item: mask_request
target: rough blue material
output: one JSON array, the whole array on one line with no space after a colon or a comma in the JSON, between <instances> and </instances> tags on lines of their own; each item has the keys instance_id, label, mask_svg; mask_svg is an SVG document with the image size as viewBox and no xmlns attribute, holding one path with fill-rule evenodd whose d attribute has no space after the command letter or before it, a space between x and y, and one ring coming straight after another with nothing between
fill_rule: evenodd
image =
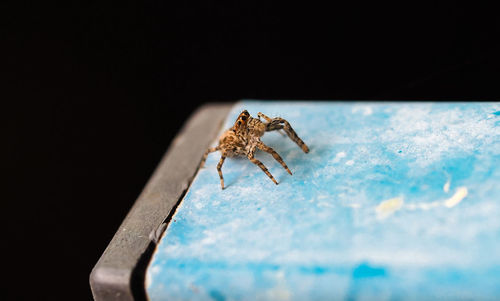
<instances>
[{"instance_id":1,"label":"rough blue material","mask_svg":"<svg viewBox=\"0 0 500 301\"><path fill-rule=\"evenodd\" d=\"M224 127L230 127L241 110L247 109L253 117L260 111L269 116L281 116L290 122L298 134L310 147L310 154L305 154L291 140L276 133L267 133L262 140L280 154L293 172L291 177L269 154L258 152L256 157L264 163L279 182L277 186L257 167L246 159L227 159L223 167L227 189L221 190L216 167L220 153L211 154L180 205L156 251L147 272L147 292L151 300L353 300L500 299L500 126L500 103L286 103L246 101L236 104Z\"/></svg>"}]
</instances>

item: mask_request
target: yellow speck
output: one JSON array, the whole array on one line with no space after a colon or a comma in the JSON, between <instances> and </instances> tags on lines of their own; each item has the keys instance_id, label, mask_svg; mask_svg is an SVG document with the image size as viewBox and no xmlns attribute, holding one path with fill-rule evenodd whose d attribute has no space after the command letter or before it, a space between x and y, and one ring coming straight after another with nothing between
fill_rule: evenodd
<instances>
[{"instance_id":1,"label":"yellow speck","mask_svg":"<svg viewBox=\"0 0 500 301\"><path fill-rule=\"evenodd\" d=\"M386 218L396 211L400 209L402 206L404 202L402 197L397 197L395 198L389 199L381 202L376 208L377 216L377 218L382 219Z\"/></svg>"},{"instance_id":2,"label":"yellow speck","mask_svg":"<svg viewBox=\"0 0 500 301\"><path fill-rule=\"evenodd\" d=\"M443 191L446 193L448 193L450 188L450 180L448 180L443 187Z\"/></svg>"},{"instance_id":3,"label":"yellow speck","mask_svg":"<svg viewBox=\"0 0 500 301\"><path fill-rule=\"evenodd\" d=\"M461 202L467 195L468 193L468 191L466 187L459 187L453 196L445 201L444 200L444 205L449 208L451 208L455 206Z\"/></svg>"}]
</instances>

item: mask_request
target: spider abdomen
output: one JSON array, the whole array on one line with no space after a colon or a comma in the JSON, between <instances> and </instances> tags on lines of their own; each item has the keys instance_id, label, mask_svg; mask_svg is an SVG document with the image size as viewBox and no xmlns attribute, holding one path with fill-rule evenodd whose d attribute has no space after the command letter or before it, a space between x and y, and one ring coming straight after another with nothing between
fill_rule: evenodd
<instances>
[{"instance_id":1,"label":"spider abdomen","mask_svg":"<svg viewBox=\"0 0 500 301\"><path fill-rule=\"evenodd\" d=\"M227 130L222 136L219 142L220 147L224 154L228 157L232 157L240 155L246 155L246 151L247 141L246 137L239 135L231 130Z\"/></svg>"}]
</instances>

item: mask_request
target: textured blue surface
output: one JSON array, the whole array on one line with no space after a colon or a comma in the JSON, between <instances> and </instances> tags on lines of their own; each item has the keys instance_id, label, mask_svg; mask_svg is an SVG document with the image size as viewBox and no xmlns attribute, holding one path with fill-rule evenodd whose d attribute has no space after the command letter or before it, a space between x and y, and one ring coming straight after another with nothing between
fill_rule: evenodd
<instances>
[{"instance_id":1,"label":"textured blue surface","mask_svg":"<svg viewBox=\"0 0 500 301\"><path fill-rule=\"evenodd\" d=\"M500 299L500 103L378 103L285 103L244 101L235 105L224 127L230 127L241 110L247 109L253 117L260 111L271 117L280 116L288 120L312 151L306 155L291 140L276 133L267 133L262 140L281 155L294 174L290 176L269 154L258 152L256 157L264 163L280 184L276 186L261 170L246 159L227 159L223 167L226 189L221 191L216 166L221 154L210 154L204 168L200 170L162 238L147 271L147 292L151 300L306 300L337 299L353 300L444 299Z\"/></svg>"}]
</instances>

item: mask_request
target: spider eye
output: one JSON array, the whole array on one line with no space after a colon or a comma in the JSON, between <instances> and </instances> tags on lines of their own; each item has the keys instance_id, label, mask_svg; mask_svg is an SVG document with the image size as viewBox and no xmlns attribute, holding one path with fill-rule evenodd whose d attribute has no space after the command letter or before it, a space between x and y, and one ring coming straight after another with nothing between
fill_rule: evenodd
<instances>
[{"instance_id":1,"label":"spider eye","mask_svg":"<svg viewBox=\"0 0 500 301\"><path fill-rule=\"evenodd\" d=\"M246 116L242 116L241 118L244 122L247 118Z\"/></svg>"},{"instance_id":2,"label":"spider eye","mask_svg":"<svg viewBox=\"0 0 500 301\"><path fill-rule=\"evenodd\" d=\"M239 119L238 121L238 125L241 125L241 121Z\"/></svg>"}]
</instances>

